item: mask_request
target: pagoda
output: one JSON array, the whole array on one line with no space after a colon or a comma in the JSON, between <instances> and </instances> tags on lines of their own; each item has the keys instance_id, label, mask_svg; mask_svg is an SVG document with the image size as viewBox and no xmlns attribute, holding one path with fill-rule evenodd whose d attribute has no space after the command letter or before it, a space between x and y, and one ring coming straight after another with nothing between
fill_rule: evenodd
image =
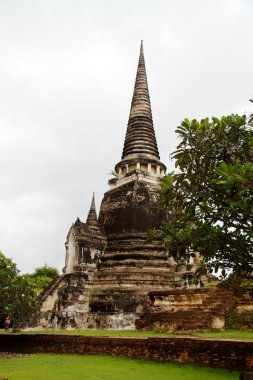
<instances>
[{"instance_id":1,"label":"pagoda","mask_svg":"<svg viewBox=\"0 0 253 380\"><path fill-rule=\"evenodd\" d=\"M40 310L34 317L31 326L42 326L46 328L92 328L115 329L133 329L137 318L147 310L152 302L152 293L175 288L196 286L195 262L177 263L170 259L162 241L158 239L148 240L148 229L159 228L167 219L166 211L159 207L160 187L161 180L167 169L160 159L153 122L145 64L143 46L141 42L137 73L121 160L115 166L115 177L109 181L110 189L104 194L98 219L96 212L94 194L86 223L82 223L79 217L69 230L66 242L66 262L62 275L55 279L39 297Z\"/></svg>"},{"instance_id":2,"label":"pagoda","mask_svg":"<svg viewBox=\"0 0 253 380\"><path fill-rule=\"evenodd\" d=\"M109 181L110 189L105 194L100 208L99 223L103 228L107 237L107 244L101 259L100 269L95 273L90 308L97 322L94 326L106 328L122 328L133 326L136 316L144 312L148 301L147 294L152 291L163 290L175 286L175 266L170 261L162 241L158 240L147 242L147 231L151 228L159 228L166 219L165 211L159 207L160 185L161 180L165 173L166 167L160 160L154 128L150 100L144 57L143 42L141 43L138 66L126 134L121 161L115 165L116 177ZM183 280L180 276L180 286Z\"/></svg>"}]
</instances>

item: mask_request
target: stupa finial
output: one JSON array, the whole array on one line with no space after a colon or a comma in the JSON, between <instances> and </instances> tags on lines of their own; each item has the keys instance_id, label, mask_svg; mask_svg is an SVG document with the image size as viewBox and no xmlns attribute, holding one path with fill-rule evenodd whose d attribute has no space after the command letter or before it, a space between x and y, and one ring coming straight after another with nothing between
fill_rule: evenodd
<instances>
[{"instance_id":1,"label":"stupa finial","mask_svg":"<svg viewBox=\"0 0 253 380\"><path fill-rule=\"evenodd\" d=\"M98 226L97 216L96 212L95 199L94 191L93 194L90 209L87 218L87 222L86 220L87 225L91 227L94 226Z\"/></svg>"},{"instance_id":2,"label":"stupa finial","mask_svg":"<svg viewBox=\"0 0 253 380\"><path fill-rule=\"evenodd\" d=\"M144 56L143 40L141 40L140 52L138 66L135 83L129 118L123 151L122 159L127 158L127 156L135 154L150 155L159 160L159 155L156 138L153 126L153 122L152 115L146 71Z\"/></svg>"}]
</instances>

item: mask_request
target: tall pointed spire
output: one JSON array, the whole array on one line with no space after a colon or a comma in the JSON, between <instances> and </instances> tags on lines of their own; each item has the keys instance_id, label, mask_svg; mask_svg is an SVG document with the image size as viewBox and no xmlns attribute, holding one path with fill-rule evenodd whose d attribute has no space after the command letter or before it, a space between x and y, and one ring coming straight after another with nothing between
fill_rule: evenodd
<instances>
[{"instance_id":1,"label":"tall pointed spire","mask_svg":"<svg viewBox=\"0 0 253 380\"><path fill-rule=\"evenodd\" d=\"M153 126L153 121L148 86L145 64L143 46L143 41L141 41L140 53L136 78L133 96L131 106L127 130L125 140L122 157L124 159L137 154L153 156L154 158L159 160L159 154L157 146L156 138Z\"/></svg>"},{"instance_id":2,"label":"tall pointed spire","mask_svg":"<svg viewBox=\"0 0 253 380\"><path fill-rule=\"evenodd\" d=\"M98 225L96 210L95 203L95 197L93 192L93 195L92 200L89 212L87 217L87 221L86 222L89 227L93 227L93 226L97 227Z\"/></svg>"}]
</instances>

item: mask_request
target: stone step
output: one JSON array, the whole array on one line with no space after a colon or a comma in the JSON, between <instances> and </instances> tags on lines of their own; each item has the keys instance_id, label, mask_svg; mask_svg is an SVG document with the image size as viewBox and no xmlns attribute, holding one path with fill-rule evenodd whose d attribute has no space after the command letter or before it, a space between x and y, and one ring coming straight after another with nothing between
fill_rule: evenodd
<instances>
[{"instance_id":1,"label":"stone step","mask_svg":"<svg viewBox=\"0 0 253 380\"><path fill-rule=\"evenodd\" d=\"M40 305L44 302L49 295L53 293L53 291L57 288L59 284L63 279L64 276L60 275L61 276L56 277L44 290L37 298L37 304Z\"/></svg>"}]
</instances>

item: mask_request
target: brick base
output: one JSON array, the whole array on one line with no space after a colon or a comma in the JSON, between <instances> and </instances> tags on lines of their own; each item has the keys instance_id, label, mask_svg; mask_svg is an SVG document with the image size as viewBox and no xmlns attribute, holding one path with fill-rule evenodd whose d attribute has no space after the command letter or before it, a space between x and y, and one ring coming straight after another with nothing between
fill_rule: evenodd
<instances>
[{"instance_id":1,"label":"brick base","mask_svg":"<svg viewBox=\"0 0 253 380\"><path fill-rule=\"evenodd\" d=\"M2 334L0 341L0 352L39 353L55 353L60 354L64 353L81 354L126 356L130 358L139 359L147 359L162 362L170 362L182 364L187 364L226 369L232 371L253 371L253 342L245 341L213 340L190 338L125 338L103 337L94 337L70 335L27 334L8 335Z\"/></svg>"}]
</instances>

